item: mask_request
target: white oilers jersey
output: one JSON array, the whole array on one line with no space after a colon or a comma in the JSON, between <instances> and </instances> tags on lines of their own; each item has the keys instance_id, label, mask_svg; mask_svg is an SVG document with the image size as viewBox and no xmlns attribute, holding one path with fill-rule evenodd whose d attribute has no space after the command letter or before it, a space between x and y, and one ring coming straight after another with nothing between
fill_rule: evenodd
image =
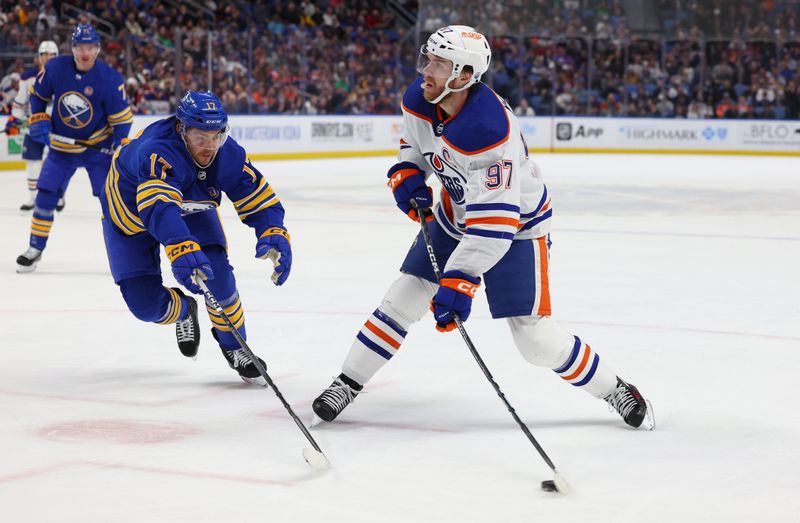
<instances>
[{"instance_id":1,"label":"white oilers jersey","mask_svg":"<svg viewBox=\"0 0 800 523\"><path fill-rule=\"evenodd\" d=\"M434 210L436 219L445 231L460 242L443 270L458 270L479 277L496 264L508 250L512 241L542 237L549 233L551 210L549 197L537 166L530 158L516 118L506 103L483 83L472 89L465 104L458 113L444 119L440 107L424 100L420 77L411 84L403 97L404 135L400 145L399 160L413 162L426 172L426 176L435 175L443 186L440 200Z\"/></svg>"},{"instance_id":2,"label":"white oilers jersey","mask_svg":"<svg viewBox=\"0 0 800 523\"><path fill-rule=\"evenodd\" d=\"M21 75L21 79L19 83L19 88L12 105L12 115L19 120L26 121L30 115L30 107L29 102L30 92L36 79L36 75L40 70L35 68L26 71Z\"/></svg>"}]
</instances>

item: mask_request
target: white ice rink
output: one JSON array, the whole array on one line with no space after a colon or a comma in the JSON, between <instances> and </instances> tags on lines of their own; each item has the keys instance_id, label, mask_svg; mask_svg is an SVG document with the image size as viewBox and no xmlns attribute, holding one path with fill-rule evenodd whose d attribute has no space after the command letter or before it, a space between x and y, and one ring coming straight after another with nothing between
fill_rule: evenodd
<instances>
[{"instance_id":1,"label":"white ice rink","mask_svg":"<svg viewBox=\"0 0 800 523\"><path fill-rule=\"evenodd\" d=\"M329 473L314 473L300 457L306 441L271 391L243 385L224 361L202 316L203 338L197 361L183 359L175 345L173 328L139 322L128 311L109 274L99 221L99 205L90 195L86 173L79 171L68 191L66 211L57 215L48 248L35 274L16 275L14 259L27 247L29 217L16 210L27 196L22 172L0 172L0 522L443 522L595 521L599 522L800 521L800 391L800 159L740 157L543 155L539 159L554 201L551 283L554 317L588 342L612 368L652 399L659 427L653 432L629 430L604 403L564 383L551 371L526 364L514 347L504 321L491 321L482 291L466 328L507 396L574 490L568 497L542 492L539 483L553 476L503 406L456 333L438 334L429 315L412 329L398 356L384 368L336 423L311 431L335 466ZM391 158L259 163L285 204L294 250L293 274L282 289L268 281L268 262L254 259L254 233L239 222L227 199L222 211L245 313L250 346L265 359L278 387L304 420L311 420L310 402L338 373L352 339L395 277L403 256L419 228L396 210L384 181ZM175 283L165 264L165 282Z\"/></svg>"}]
</instances>

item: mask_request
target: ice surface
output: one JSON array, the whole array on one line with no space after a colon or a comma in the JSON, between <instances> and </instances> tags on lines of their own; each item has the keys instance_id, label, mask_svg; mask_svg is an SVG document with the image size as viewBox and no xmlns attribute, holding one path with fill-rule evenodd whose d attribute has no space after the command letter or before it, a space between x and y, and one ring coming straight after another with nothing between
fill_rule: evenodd
<instances>
[{"instance_id":1,"label":"ice surface","mask_svg":"<svg viewBox=\"0 0 800 523\"><path fill-rule=\"evenodd\" d=\"M174 328L142 323L129 313L109 273L100 229L99 210L83 170L76 175L37 272L16 275L14 260L27 246L29 218L16 210L27 197L23 172L0 172L0 340L0 521L11 522L348 521L526 521L581 520L626 522L725 521L800 521L800 413L797 403L800 362L800 159L747 157L542 155L539 159L554 201L551 286L555 317L592 346L610 366L652 400L659 425L655 432L630 431L603 403L566 384L551 371L526 364L514 347L504 322L491 320L481 292L466 328L507 396L573 488L569 497L542 492L538 485L552 474L498 400L457 333L437 334L429 316L413 328L398 356L380 372L338 422L311 430L335 468L326 474L313 471L300 455L307 442L271 391L241 384L211 339L206 316L198 361L183 359L174 343ZM304 420L311 422L311 401L338 373L352 339L396 275L401 259L419 229L395 209L384 180L391 158L259 163L286 206L295 255L292 276L281 289L269 282L271 264L254 258L254 237L226 201L221 210L246 316L250 346L266 360L275 383ZM175 282L165 264L165 281Z\"/></svg>"}]
</instances>

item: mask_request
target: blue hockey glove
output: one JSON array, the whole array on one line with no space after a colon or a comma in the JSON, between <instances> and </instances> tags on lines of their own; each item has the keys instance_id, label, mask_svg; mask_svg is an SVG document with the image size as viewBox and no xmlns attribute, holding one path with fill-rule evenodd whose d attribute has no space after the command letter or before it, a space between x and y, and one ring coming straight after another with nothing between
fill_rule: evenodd
<instances>
[{"instance_id":1,"label":"blue hockey glove","mask_svg":"<svg viewBox=\"0 0 800 523\"><path fill-rule=\"evenodd\" d=\"M214 275L210 263L208 259L201 249L195 238L189 236L181 238L170 239L165 247L166 254L172 265L172 271L177 281L191 292L197 294L202 294L201 290L194 281L193 277L196 270L200 271L206 280L213 279Z\"/></svg>"},{"instance_id":2,"label":"blue hockey glove","mask_svg":"<svg viewBox=\"0 0 800 523\"><path fill-rule=\"evenodd\" d=\"M458 315L462 322L466 321L470 314L473 299L481 282L480 278L476 278L460 271L451 270L442 274L439 288L431 303L431 309L437 322L436 329L441 332L447 332L456 328L454 315Z\"/></svg>"},{"instance_id":3,"label":"blue hockey glove","mask_svg":"<svg viewBox=\"0 0 800 523\"><path fill-rule=\"evenodd\" d=\"M433 193L431 188L426 185L424 171L412 162L401 162L391 167L387 175L389 179L387 184L392 190L398 208L413 220L419 223L419 216L417 210L413 208L410 201L415 200L419 208L423 210L431 207L433 202ZM433 220L433 214L427 214L426 221Z\"/></svg>"},{"instance_id":4,"label":"blue hockey glove","mask_svg":"<svg viewBox=\"0 0 800 523\"><path fill-rule=\"evenodd\" d=\"M31 139L39 143L45 144L49 144L49 135L52 129L51 120L50 115L45 112L31 114L28 121L29 127L29 134Z\"/></svg>"},{"instance_id":5,"label":"blue hockey glove","mask_svg":"<svg viewBox=\"0 0 800 523\"><path fill-rule=\"evenodd\" d=\"M259 238L256 247L256 257L260 259L268 259L272 261L274 265L274 271L271 278L276 287L282 285L288 277L291 269L292 261L292 254L290 242L290 235L286 230L280 227L271 227L264 232Z\"/></svg>"}]
</instances>

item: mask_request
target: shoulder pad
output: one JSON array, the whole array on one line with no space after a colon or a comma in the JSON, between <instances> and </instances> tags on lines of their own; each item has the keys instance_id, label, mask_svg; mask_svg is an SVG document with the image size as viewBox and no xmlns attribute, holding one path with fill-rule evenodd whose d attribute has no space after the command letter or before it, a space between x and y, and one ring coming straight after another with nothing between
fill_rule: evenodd
<instances>
[{"instance_id":1,"label":"shoulder pad","mask_svg":"<svg viewBox=\"0 0 800 523\"><path fill-rule=\"evenodd\" d=\"M505 104L490 88L480 83L477 92L471 93L464 106L449 125L445 127L443 138L451 147L462 154L473 155L492 149L504 143L509 139L511 126Z\"/></svg>"},{"instance_id":2,"label":"shoulder pad","mask_svg":"<svg viewBox=\"0 0 800 523\"><path fill-rule=\"evenodd\" d=\"M99 67L100 71L104 76L107 83L115 83L116 80L123 81L125 80L117 70L101 60L98 59L96 62L95 67Z\"/></svg>"},{"instance_id":3,"label":"shoulder pad","mask_svg":"<svg viewBox=\"0 0 800 523\"><path fill-rule=\"evenodd\" d=\"M38 73L39 72L38 68L31 68L26 70L21 74L20 79L20 80L24 80L35 77Z\"/></svg>"},{"instance_id":4,"label":"shoulder pad","mask_svg":"<svg viewBox=\"0 0 800 523\"><path fill-rule=\"evenodd\" d=\"M421 86L423 81L421 75L411 83L404 94L402 104L402 111L429 122L433 122L433 118L435 109L435 105L430 103L424 98Z\"/></svg>"},{"instance_id":5,"label":"shoulder pad","mask_svg":"<svg viewBox=\"0 0 800 523\"><path fill-rule=\"evenodd\" d=\"M229 136L218 153L214 161L219 163L220 166L233 166L240 172L242 167L245 163L247 155L245 149L236 142L233 138Z\"/></svg>"}]
</instances>

